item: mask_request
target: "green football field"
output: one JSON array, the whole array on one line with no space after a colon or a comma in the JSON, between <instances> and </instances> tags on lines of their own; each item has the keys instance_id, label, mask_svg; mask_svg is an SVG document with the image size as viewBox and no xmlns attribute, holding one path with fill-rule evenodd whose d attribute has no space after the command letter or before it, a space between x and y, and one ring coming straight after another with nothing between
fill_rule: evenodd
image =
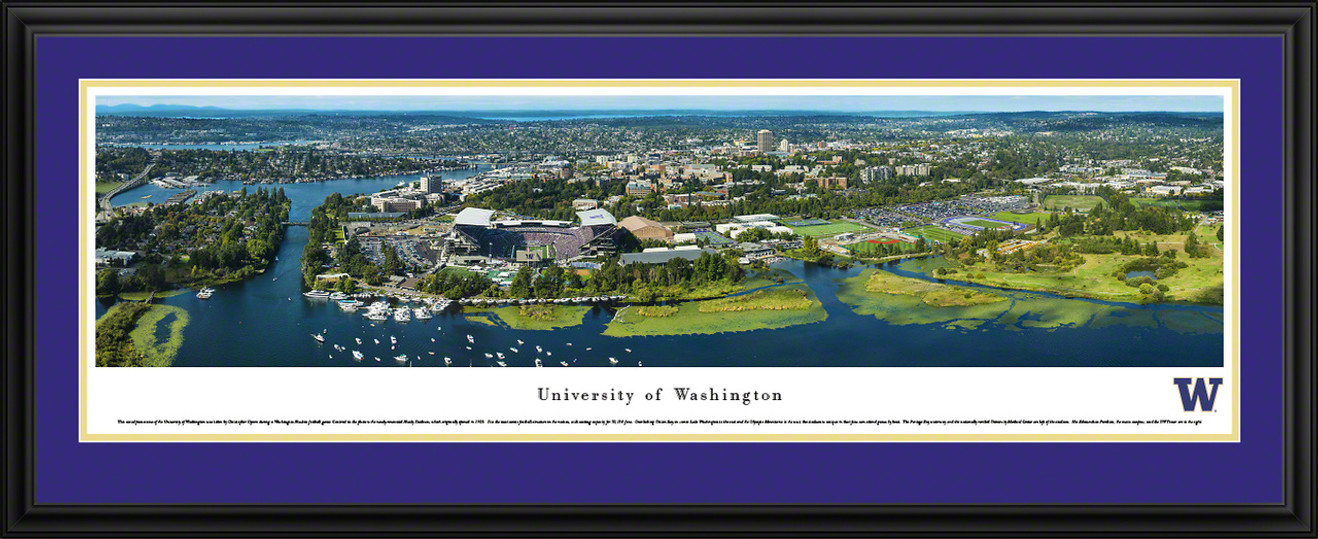
<instances>
[{"instance_id":1,"label":"green football field","mask_svg":"<svg viewBox=\"0 0 1318 539\"><path fill-rule=\"evenodd\" d=\"M1051 210L1059 210L1068 207L1077 210L1088 211L1104 201L1101 197L1090 195L1049 195L1044 201L1044 208Z\"/></svg>"},{"instance_id":2,"label":"green football field","mask_svg":"<svg viewBox=\"0 0 1318 539\"><path fill-rule=\"evenodd\" d=\"M981 227L984 228L995 229L1007 226L1011 224L985 220L971 220L969 221L962 221L962 224Z\"/></svg>"},{"instance_id":3,"label":"green football field","mask_svg":"<svg viewBox=\"0 0 1318 539\"><path fill-rule=\"evenodd\" d=\"M903 230L904 233L925 238L925 239L948 243L959 241L964 235L941 228L934 225L924 225L926 226L917 227Z\"/></svg>"},{"instance_id":4,"label":"green football field","mask_svg":"<svg viewBox=\"0 0 1318 539\"><path fill-rule=\"evenodd\" d=\"M795 233L801 236L817 237L830 236L848 232L859 232L871 230L867 227L844 221L835 221L827 225L817 225L801 227L793 227L788 225Z\"/></svg>"}]
</instances>

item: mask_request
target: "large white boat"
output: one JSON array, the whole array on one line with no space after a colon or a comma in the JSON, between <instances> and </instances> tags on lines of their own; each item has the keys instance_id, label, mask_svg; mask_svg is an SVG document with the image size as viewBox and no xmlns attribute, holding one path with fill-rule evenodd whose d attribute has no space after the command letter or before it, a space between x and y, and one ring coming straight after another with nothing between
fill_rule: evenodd
<instances>
[{"instance_id":1,"label":"large white boat","mask_svg":"<svg viewBox=\"0 0 1318 539\"><path fill-rule=\"evenodd\" d=\"M195 296L199 299L209 299L214 293L216 290L208 287L202 287Z\"/></svg>"},{"instance_id":2,"label":"large white boat","mask_svg":"<svg viewBox=\"0 0 1318 539\"><path fill-rule=\"evenodd\" d=\"M342 292L338 292L336 291L329 295L329 299L338 300L342 300L349 299L348 295Z\"/></svg>"},{"instance_id":3,"label":"large white boat","mask_svg":"<svg viewBox=\"0 0 1318 539\"><path fill-rule=\"evenodd\" d=\"M330 294L328 292L317 290L313 290L304 293L303 295L308 298L313 299L326 299L330 298Z\"/></svg>"},{"instance_id":4,"label":"large white boat","mask_svg":"<svg viewBox=\"0 0 1318 539\"><path fill-rule=\"evenodd\" d=\"M352 350L352 354L355 360L361 362L364 357L364 356L361 352L357 350Z\"/></svg>"},{"instance_id":5,"label":"large white boat","mask_svg":"<svg viewBox=\"0 0 1318 539\"><path fill-rule=\"evenodd\" d=\"M311 337L315 340L321 343L322 343L326 342L323 336L319 334L311 334Z\"/></svg>"},{"instance_id":6,"label":"large white boat","mask_svg":"<svg viewBox=\"0 0 1318 539\"><path fill-rule=\"evenodd\" d=\"M389 306L386 302L378 301L368 305L365 317L370 320L381 321L387 320L391 311Z\"/></svg>"},{"instance_id":7,"label":"large white boat","mask_svg":"<svg viewBox=\"0 0 1318 539\"><path fill-rule=\"evenodd\" d=\"M355 300L348 299L346 300L339 300L337 303L340 309L346 312L354 312L360 307L361 303Z\"/></svg>"},{"instance_id":8,"label":"large white boat","mask_svg":"<svg viewBox=\"0 0 1318 539\"><path fill-rule=\"evenodd\" d=\"M403 363L407 361L408 357L406 354L402 354L404 355L399 355L394 357L395 360L400 363Z\"/></svg>"},{"instance_id":9,"label":"large white boat","mask_svg":"<svg viewBox=\"0 0 1318 539\"><path fill-rule=\"evenodd\" d=\"M410 310L404 307L400 307L393 312L395 320L399 322L407 322L411 320Z\"/></svg>"},{"instance_id":10,"label":"large white boat","mask_svg":"<svg viewBox=\"0 0 1318 539\"><path fill-rule=\"evenodd\" d=\"M421 308L413 308L413 314L416 319L421 320L430 319L434 316L430 314L430 312L425 309Z\"/></svg>"}]
</instances>

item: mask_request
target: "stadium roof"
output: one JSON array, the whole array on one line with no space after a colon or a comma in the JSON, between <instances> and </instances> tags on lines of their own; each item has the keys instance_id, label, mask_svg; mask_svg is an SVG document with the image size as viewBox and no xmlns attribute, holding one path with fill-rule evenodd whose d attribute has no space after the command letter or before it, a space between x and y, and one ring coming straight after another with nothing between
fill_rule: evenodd
<instances>
[{"instance_id":1,"label":"stadium roof","mask_svg":"<svg viewBox=\"0 0 1318 539\"><path fill-rule=\"evenodd\" d=\"M490 226L491 218L495 212L492 210L476 208L465 208L455 217L455 225L479 226L486 227Z\"/></svg>"},{"instance_id":2,"label":"stadium roof","mask_svg":"<svg viewBox=\"0 0 1318 539\"><path fill-rule=\"evenodd\" d=\"M670 260L676 258L684 258L688 260L695 260L703 253L717 254L715 250L709 249L678 249L674 250L636 253L623 253L621 256L621 261L623 265L635 263L652 264L665 263Z\"/></svg>"},{"instance_id":3,"label":"stadium roof","mask_svg":"<svg viewBox=\"0 0 1318 539\"><path fill-rule=\"evenodd\" d=\"M616 225L617 221L615 217L607 211L602 209L595 209L576 213L583 226L606 225Z\"/></svg>"}]
</instances>

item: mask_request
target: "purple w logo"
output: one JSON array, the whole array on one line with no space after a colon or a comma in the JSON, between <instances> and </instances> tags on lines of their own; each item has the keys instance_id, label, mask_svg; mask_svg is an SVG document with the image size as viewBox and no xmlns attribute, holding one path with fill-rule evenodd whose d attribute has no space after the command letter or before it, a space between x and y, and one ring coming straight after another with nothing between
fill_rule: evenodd
<instances>
[{"instance_id":1,"label":"purple w logo","mask_svg":"<svg viewBox=\"0 0 1318 539\"><path fill-rule=\"evenodd\" d=\"M1219 386L1223 383L1223 378L1209 378L1206 384L1203 378L1193 379L1194 386L1192 391L1190 386L1193 381L1189 378L1174 378L1174 384L1178 386L1184 411L1194 411L1197 406L1202 411L1212 411ZM1208 388L1208 384L1212 386L1211 393Z\"/></svg>"}]
</instances>

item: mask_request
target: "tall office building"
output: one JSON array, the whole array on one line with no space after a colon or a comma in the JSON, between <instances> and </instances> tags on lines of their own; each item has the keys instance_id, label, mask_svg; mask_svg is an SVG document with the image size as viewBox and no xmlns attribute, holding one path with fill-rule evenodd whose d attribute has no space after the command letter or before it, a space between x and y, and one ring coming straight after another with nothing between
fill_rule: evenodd
<instances>
[{"instance_id":1,"label":"tall office building","mask_svg":"<svg viewBox=\"0 0 1318 539\"><path fill-rule=\"evenodd\" d=\"M790 145L788 140L784 139L780 141L778 149L781 152L790 152Z\"/></svg>"},{"instance_id":2,"label":"tall office building","mask_svg":"<svg viewBox=\"0 0 1318 539\"><path fill-rule=\"evenodd\" d=\"M442 185L443 183L442 178L435 176L424 176L420 178L420 190L428 194L437 193L441 193L443 189Z\"/></svg>"},{"instance_id":3,"label":"tall office building","mask_svg":"<svg viewBox=\"0 0 1318 539\"><path fill-rule=\"evenodd\" d=\"M774 138L772 132L768 130L761 130L757 132L757 149L763 154L774 150L773 142Z\"/></svg>"}]
</instances>

